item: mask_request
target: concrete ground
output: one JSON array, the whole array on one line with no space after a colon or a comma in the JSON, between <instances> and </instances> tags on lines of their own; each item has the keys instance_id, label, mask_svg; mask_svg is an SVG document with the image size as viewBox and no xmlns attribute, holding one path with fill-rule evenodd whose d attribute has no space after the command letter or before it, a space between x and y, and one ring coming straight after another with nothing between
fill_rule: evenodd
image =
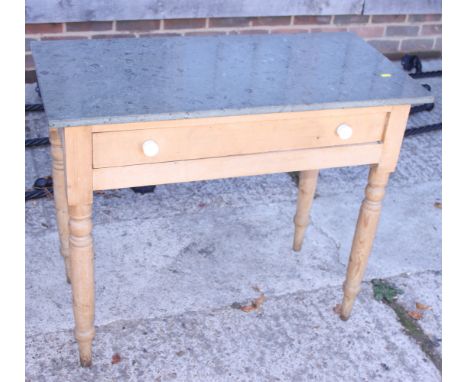
<instances>
[{"instance_id":1,"label":"concrete ground","mask_svg":"<svg viewBox=\"0 0 468 382\"><path fill-rule=\"evenodd\" d=\"M367 177L366 166L322 171L304 246L299 254L291 250L297 187L291 174L283 174L160 186L152 194L138 195L127 189L95 194L94 220L97 335L94 342L94 365L89 369L79 368L77 348L72 334L73 322L70 287L65 281L63 263L59 253L53 203L50 198L26 202L26 381L411 381L441 381L437 360L441 353L441 210L436 203L441 200L441 132L433 132L405 138L398 168L391 178L384 204L382 217L364 285L349 321L343 323L332 310L341 299L341 289L354 228ZM51 174L48 146L26 150L26 188L30 189L35 178ZM385 304L374 299L370 279L383 279L404 291L395 304ZM430 83L437 98L436 110L411 117L409 127L440 122L441 79L424 79L420 83ZM47 122L43 113L29 113L26 118L27 138L47 135ZM398 307L411 313L417 302L430 306L419 321L403 322L398 315ZM259 296L259 289L266 295L266 301L258 311L246 313L237 308ZM440 69L440 61L431 61L424 70ZM110 362L117 352L122 359L117 363Z\"/></svg>"}]
</instances>

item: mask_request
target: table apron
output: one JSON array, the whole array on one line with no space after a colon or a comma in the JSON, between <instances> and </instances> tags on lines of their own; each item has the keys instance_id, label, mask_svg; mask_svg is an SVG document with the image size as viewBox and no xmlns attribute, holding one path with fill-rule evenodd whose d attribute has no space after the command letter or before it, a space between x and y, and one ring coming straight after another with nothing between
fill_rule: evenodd
<instances>
[{"instance_id":1,"label":"table apron","mask_svg":"<svg viewBox=\"0 0 468 382\"><path fill-rule=\"evenodd\" d=\"M258 116L231 121L220 119L214 119L198 126L186 125L193 121L180 121L181 125L167 127L163 124L148 125L147 129L134 131L132 123L127 125L128 130L93 133L93 168L117 167L144 164L191 160L292 150L360 144L381 141L389 112L372 109L361 109L361 114L353 114L348 110L344 111L340 110L330 115L320 115L316 112L296 113L285 119L270 115L265 115L263 120L258 120ZM147 157L142 150L143 143L149 140L156 142L160 150L156 156ZM337 133L337 127L344 124L350 126L353 135L343 140Z\"/></svg>"},{"instance_id":2,"label":"table apron","mask_svg":"<svg viewBox=\"0 0 468 382\"><path fill-rule=\"evenodd\" d=\"M360 165L379 163L382 154L383 144L379 143L367 143L354 145L272 152L200 159L168 162L93 169L93 190L100 190L113 189L149 185L154 185L246 176L286 172Z\"/></svg>"}]
</instances>

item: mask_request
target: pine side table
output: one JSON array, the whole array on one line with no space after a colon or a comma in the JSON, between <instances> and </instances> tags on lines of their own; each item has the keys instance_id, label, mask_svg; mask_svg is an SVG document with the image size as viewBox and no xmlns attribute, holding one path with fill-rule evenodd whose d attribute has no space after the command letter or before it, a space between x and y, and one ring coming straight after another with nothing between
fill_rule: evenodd
<instances>
[{"instance_id":1,"label":"pine side table","mask_svg":"<svg viewBox=\"0 0 468 382\"><path fill-rule=\"evenodd\" d=\"M308 221L319 169L355 165L370 165L369 178L357 223L344 286L340 318L347 320L360 288L376 231L387 180L396 167L410 106L433 101L432 96L398 67L352 33L324 33L319 34L141 38L131 39L34 42L32 48L41 92L48 120L52 147L54 192L62 255L65 261L66 275L72 286L76 338L82 367L91 365L94 330L94 292L92 226L93 191L130 187L295 171L300 172L293 250L300 251Z\"/></svg>"}]
</instances>

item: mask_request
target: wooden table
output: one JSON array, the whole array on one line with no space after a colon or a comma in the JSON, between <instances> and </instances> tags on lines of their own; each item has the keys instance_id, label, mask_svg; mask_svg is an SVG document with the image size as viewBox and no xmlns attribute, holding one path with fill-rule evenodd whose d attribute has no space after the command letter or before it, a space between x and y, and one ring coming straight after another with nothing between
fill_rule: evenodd
<instances>
[{"instance_id":1,"label":"wooden table","mask_svg":"<svg viewBox=\"0 0 468 382\"><path fill-rule=\"evenodd\" d=\"M411 104L432 102L432 97L399 68L355 35L346 33L322 34L182 37L135 39L36 42L32 44L40 88L49 122L52 148L54 192L62 255L65 261L66 275L72 286L76 336L82 366L91 366L94 330L94 292L92 226L93 191L135 186L152 185L293 171L300 172L293 250L300 251L308 222L319 169L355 165L371 165L368 181L357 224L345 281L341 318L348 319L363 278L380 214L382 200L390 173L395 170Z\"/></svg>"}]
</instances>

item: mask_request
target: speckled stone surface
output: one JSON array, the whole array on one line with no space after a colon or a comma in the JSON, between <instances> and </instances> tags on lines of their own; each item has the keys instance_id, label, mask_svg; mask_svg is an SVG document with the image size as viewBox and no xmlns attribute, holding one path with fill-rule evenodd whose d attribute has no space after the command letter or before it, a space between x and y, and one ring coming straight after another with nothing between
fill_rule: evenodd
<instances>
[{"instance_id":1,"label":"speckled stone surface","mask_svg":"<svg viewBox=\"0 0 468 382\"><path fill-rule=\"evenodd\" d=\"M386 59L383 55L352 33L318 33L314 34L280 35L204 36L101 40L32 42L32 48L40 87L50 127L55 127L220 116L387 105L433 102L433 97L398 66Z\"/></svg>"}]
</instances>

